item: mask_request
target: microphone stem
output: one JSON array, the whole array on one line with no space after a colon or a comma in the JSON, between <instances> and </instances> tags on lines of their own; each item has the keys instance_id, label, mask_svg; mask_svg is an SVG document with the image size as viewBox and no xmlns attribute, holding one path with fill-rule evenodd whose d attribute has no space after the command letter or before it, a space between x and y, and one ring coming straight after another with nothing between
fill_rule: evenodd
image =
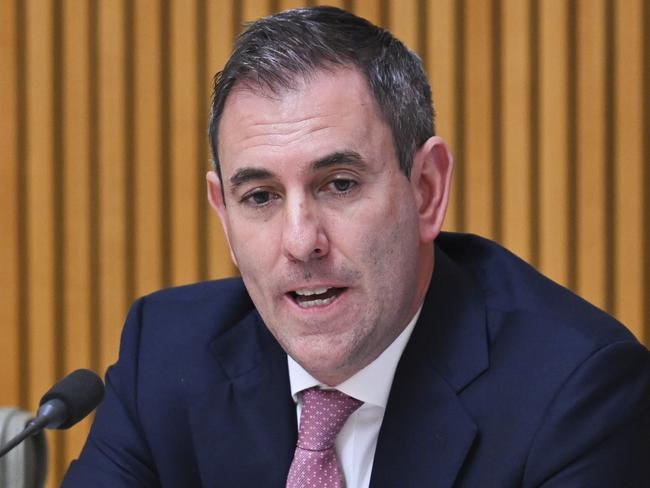
<instances>
[{"instance_id":1,"label":"microphone stem","mask_svg":"<svg viewBox=\"0 0 650 488\"><path fill-rule=\"evenodd\" d=\"M24 440L33 435L39 433L47 424L49 419L43 417L33 419L27 423L23 431L9 441L5 446L0 449L0 458L2 457L14 448Z\"/></svg>"}]
</instances>

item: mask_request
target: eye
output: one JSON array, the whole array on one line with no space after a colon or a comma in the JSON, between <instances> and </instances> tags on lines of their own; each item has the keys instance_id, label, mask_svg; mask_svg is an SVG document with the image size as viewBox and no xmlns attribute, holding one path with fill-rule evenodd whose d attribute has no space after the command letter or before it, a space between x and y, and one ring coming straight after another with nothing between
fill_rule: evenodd
<instances>
[{"instance_id":1,"label":"eye","mask_svg":"<svg viewBox=\"0 0 650 488\"><path fill-rule=\"evenodd\" d=\"M350 193L358 184L357 182L351 179L345 178L337 178L328 183L328 187L333 193L343 195Z\"/></svg>"},{"instance_id":2,"label":"eye","mask_svg":"<svg viewBox=\"0 0 650 488\"><path fill-rule=\"evenodd\" d=\"M247 203L256 207L261 207L267 205L271 201L278 197L271 192L267 190L255 190L250 192L243 196L241 200L243 203Z\"/></svg>"}]
</instances>

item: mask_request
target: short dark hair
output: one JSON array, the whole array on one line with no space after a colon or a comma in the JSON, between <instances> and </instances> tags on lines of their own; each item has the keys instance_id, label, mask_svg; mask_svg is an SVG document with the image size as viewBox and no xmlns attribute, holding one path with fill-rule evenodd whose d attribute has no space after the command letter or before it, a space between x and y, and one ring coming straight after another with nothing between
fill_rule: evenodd
<instances>
[{"instance_id":1,"label":"short dark hair","mask_svg":"<svg viewBox=\"0 0 650 488\"><path fill-rule=\"evenodd\" d=\"M238 37L232 54L222 71L215 75L209 123L209 138L214 167L221 180L221 173L218 155L218 128L227 97L238 82L246 81L275 91L294 88L297 77L304 77L318 70L348 67L358 69L365 78L376 101L381 115L392 131L394 145L401 170L409 177L415 151L435 133L431 89L419 57L388 31L348 12L334 7L314 7L284 11L255 21Z\"/></svg>"}]
</instances>

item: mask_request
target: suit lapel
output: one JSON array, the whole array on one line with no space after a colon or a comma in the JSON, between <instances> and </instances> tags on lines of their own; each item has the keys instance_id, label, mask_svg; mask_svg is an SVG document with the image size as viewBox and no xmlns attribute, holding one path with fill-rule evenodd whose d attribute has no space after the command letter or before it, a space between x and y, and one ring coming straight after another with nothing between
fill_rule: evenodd
<instances>
[{"instance_id":1,"label":"suit lapel","mask_svg":"<svg viewBox=\"0 0 650 488\"><path fill-rule=\"evenodd\" d=\"M455 396L439 378L429 379L429 385L426 389L416 390L398 387L394 391L382 425L374 461L370 487L376 488L429 486L439 488L446 488L452 486L471 446L477 432L476 424L464 413Z\"/></svg>"},{"instance_id":2,"label":"suit lapel","mask_svg":"<svg viewBox=\"0 0 650 488\"><path fill-rule=\"evenodd\" d=\"M472 281L440 250L436 248L436 266L420 317L398 366L378 440L370 486L376 488L399 486L434 486L438 488L448 488L454 484L477 434L477 427L464 408L458 396L464 388L488 367L487 339L485 306L480 292L472 285Z\"/></svg>"},{"instance_id":3,"label":"suit lapel","mask_svg":"<svg viewBox=\"0 0 650 488\"><path fill-rule=\"evenodd\" d=\"M211 344L215 360L213 366L224 371L229 379L213 385L206 384L204 391L199 392L190 401L190 414L193 440L203 486L255 486L284 487L297 437L295 407L291 399L288 377L286 355L272 337L257 315L253 313L236 326L230 329Z\"/></svg>"}]
</instances>

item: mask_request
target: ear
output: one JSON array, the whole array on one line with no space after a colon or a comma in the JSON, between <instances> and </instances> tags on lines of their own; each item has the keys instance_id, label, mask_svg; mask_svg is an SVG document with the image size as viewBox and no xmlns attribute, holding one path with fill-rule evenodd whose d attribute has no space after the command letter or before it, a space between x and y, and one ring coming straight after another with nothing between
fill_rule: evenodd
<instances>
[{"instance_id":1,"label":"ear","mask_svg":"<svg viewBox=\"0 0 650 488\"><path fill-rule=\"evenodd\" d=\"M439 137L435 136L429 139L416 151L411 172L411 183L414 193L417 206L420 224L420 238L422 242L432 242L440 232L448 206L453 166L453 160L450 152L443 140Z\"/></svg>"},{"instance_id":2,"label":"ear","mask_svg":"<svg viewBox=\"0 0 650 488\"><path fill-rule=\"evenodd\" d=\"M235 265L238 266L231 242L230 233L230 225L223 195L221 183L215 171L210 171L206 174L208 201L213 209L219 217L230 251L231 258Z\"/></svg>"}]
</instances>

